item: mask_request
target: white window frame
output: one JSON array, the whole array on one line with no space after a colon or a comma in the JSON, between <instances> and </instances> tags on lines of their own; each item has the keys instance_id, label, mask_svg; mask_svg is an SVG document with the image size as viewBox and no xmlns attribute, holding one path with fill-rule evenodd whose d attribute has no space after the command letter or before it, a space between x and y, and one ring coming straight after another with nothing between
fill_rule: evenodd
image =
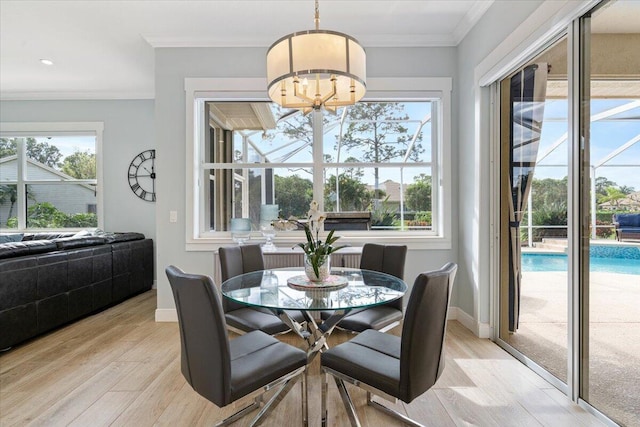
<instances>
[{"instance_id":1,"label":"white window frame","mask_svg":"<svg viewBox=\"0 0 640 427\"><path fill-rule=\"evenodd\" d=\"M82 134L95 136L96 168L96 207L98 223L97 228L104 229L103 177L102 145L104 126L104 122L1 122L0 127L0 138L20 138L72 134ZM67 185L71 183L83 183L83 180L52 182L48 181L42 182L26 179L26 156L18 156L22 161L22 166L18 165L17 183L18 189L17 211L18 215L18 229L2 229L6 231L37 231L42 229L26 228L26 211L25 206L27 202L24 192L25 185L43 183L50 185ZM69 231L79 230L83 228L64 228L59 231Z\"/></svg>"},{"instance_id":2,"label":"white window frame","mask_svg":"<svg viewBox=\"0 0 640 427\"><path fill-rule=\"evenodd\" d=\"M439 183L437 190L438 198L433 203L434 215L438 220L437 235L422 233L408 233L404 231L341 231L341 242L357 246L370 242L389 244L406 244L409 249L452 249L452 217L451 128L451 101L452 79L447 77L437 78L370 78L367 82L367 94L363 101L381 102L388 101L418 101L428 99L439 99L440 113L437 126L440 133L438 159L433 159L434 186ZM200 161L203 150L198 141L204 141L204 127L199 127L197 123L202 123L204 110L203 105L205 101L270 101L265 91L266 84L263 78L185 78L186 166L186 207L186 251L210 251L233 243L229 232L201 232L204 221L204 203L199 203L204 197L204 187L200 181ZM303 236L288 234L286 238L278 236L277 244L287 245L299 241ZM314 181L314 186L320 185Z\"/></svg>"}]
</instances>

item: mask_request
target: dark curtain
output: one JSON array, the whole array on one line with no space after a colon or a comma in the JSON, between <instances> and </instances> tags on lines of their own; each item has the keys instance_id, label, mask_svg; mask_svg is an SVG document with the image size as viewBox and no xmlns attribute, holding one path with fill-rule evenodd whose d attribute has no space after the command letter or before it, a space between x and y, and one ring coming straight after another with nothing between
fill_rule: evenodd
<instances>
[{"instance_id":1,"label":"dark curtain","mask_svg":"<svg viewBox=\"0 0 640 427\"><path fill-rule=\"evenodd\" d=\"M524 214L535 168L542 125L546 93L547 75L547 63L539 63L527 66L511 78L510 91L511 115L510 138L510 166L509 170L511 193L509 200L510 217L509 266L509 331L514 332L518 329L520 304L521 272L520 223Z\"/></svg>"}]
</instances>

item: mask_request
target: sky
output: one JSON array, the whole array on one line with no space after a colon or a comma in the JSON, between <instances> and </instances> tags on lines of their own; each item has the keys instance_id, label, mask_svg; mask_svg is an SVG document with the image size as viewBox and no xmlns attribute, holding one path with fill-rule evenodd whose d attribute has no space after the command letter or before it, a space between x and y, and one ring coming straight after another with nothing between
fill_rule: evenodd
<instances>
[{"instance_id":1,"label":"sky","mask_svg":"<svg viewBox=\"0 0 640 427\"><path fill-rule=\"evenodd\" d=\"M564 142L549 154L550 147L567 132L567 100L551 100L546 103L540 144L538 152L538 165L535 172L535 178L562 178L567 175L568 144ZM591 122L590 155L592 165L598 165L608 156L617 149L640 134L640 106L624 112L614 115L604 120ZM603 176L619 185L633 187L636 191L640 191L640 142L637 142L596 170L596 177ZM597 115L612 108L626 104L636 100L630 99L596 99L591 101L591 116ZM549 152L545 159L540 158Z\"/></svg>"}]
</instances>

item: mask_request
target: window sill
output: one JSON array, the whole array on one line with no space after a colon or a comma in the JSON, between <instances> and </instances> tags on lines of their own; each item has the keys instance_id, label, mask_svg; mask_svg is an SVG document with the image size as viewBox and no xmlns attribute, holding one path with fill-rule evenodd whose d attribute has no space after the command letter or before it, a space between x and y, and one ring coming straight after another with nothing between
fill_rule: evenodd
<instances>
[{"instance_id":1,"label":"window sill","mask_svg":"<svg viewBox=\"0 0 640 427\"><path fill-rule=\"evenodd\" d=\"M365 235L343 235L336 244L344 244L354 247L360 247L367 243L373 243L395 245L407 245L408 250L449 250L452 248L451 239L437 236L411 236L398 234L390 235L374 235L368 233ZM222 235L219 237L204 237L188 241L185 246L185 251L217 251L220 247L238 245L227 235ZM274 244L283 250L289 250L304 241L304 236L300 234L300 238L288 236L274 239ZM249 240L248 244L263 244L265 239L261 237L253 236L252 240Z\"/></svg>"}]
</instances>

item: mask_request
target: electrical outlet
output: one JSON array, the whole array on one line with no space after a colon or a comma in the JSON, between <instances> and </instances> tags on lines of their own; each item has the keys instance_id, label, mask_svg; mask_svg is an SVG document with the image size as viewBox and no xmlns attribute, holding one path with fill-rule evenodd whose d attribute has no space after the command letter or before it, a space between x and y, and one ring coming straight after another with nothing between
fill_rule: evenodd
<instances>
[{"instance_id":1,"label":"electrical outlet","mask_svg":"<svg viewBox=\"0 0 640 427\"><path fill-rule=\"evenodd\" d=\"M170 211L169 220L170 223L176 223L177 221L177 211Z\"/></svg>"}]
</instances>

